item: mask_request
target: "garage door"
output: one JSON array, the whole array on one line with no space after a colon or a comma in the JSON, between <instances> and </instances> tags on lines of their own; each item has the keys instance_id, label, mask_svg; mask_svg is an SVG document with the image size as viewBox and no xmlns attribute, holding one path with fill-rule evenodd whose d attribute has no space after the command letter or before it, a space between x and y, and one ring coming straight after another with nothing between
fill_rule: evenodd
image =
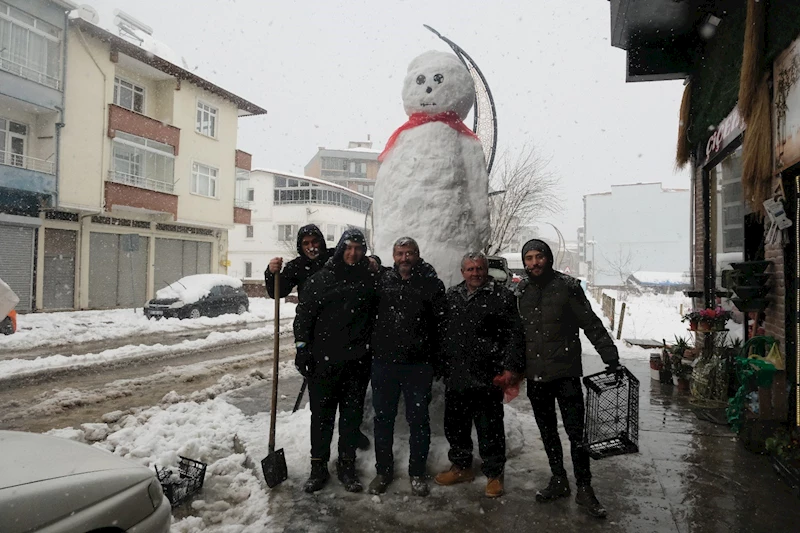
<instances>
[{"instance_id":1,"label":"garage door","mask_svg":"<svg viewBox=\"0 0 800 533\"><path fill-rule=\"evenodd\" d=\"M77 231L46 228L45 233L45 246L43 292L43 305L45 309L70 309L74 307L75 258L76 253Z\"/></svg>"},{"instance_id":2,"label":"garage door","mask_svg":"<svg viewBox=\"0 0 800 533\"><path fill-rule=\"evenodd\" d=\"M142 307L146 300L146 289L148 238L139 236L136 250L126 251L123 240L130 238L126 235L92 232L90 237L89 304L90 308Z\"/></svg>"},{"instance_id":3,"label":"garage door","mask_svg":"<svg viewBox=\"0 0 800 533\"><path fill-rule=\"evenodd\" d=\"M4 280L18 296L20 300L16 307L17 311L28 312L33 309L33 273L35 228L23 226L0 224L0 279Z\"/></svg>"},{"instance_id":4,"label":"garage door","mask_svg":"<svg viewBox=\"0 0 800 533\"><path fill-rule=\"evenodd\" d=\"M186 241L178 239L166 239L156 238L155 263L154 267L155 277L155 289L157 290L185 276L211 272L211 243L206 242Z\"/></svg>"}]
</instances>

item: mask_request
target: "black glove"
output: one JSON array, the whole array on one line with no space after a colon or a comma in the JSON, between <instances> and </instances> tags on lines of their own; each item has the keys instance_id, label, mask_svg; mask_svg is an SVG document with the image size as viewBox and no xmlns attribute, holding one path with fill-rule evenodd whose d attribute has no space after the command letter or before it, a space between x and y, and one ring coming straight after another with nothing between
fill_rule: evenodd
<instances>
[{"instance_id":1,"label":"black glove","mask_svg":"<svg viewBox=\"0 0 800 533\"><path fill-rule=\"evenodd\" d=\"M310 348L306 345L296 347L295 366L299 373L306 379L310 378L313 373L314 367L314 360Z\"/></svg>"},{"instance_id":2,"label":"black glove","mask_svg":"<svg viewBox=\"0 0 800 533\"><path fill-rule=\"evenodd\" d=\"M615 362L613 362L607 365L606 369L606 373L610 374L614 374L617 381L621 381L625 376L625 367L620 364L618 360Z\"/></svg>"}]
</instances>

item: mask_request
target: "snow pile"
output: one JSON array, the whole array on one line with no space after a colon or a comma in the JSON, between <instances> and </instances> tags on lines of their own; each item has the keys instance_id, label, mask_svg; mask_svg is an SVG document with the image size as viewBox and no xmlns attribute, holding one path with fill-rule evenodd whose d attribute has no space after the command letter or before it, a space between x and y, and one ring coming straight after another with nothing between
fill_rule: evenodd
<instances>
[{"instance_id":1,"label":"snow pile","mask_svg":"<svg viewBox=\"0 0 800 533\"><path fill-rule=\"evenodd\" d=\"M212 288L216 286L228 286L239 289L242 285L242 280L221 274L197 274L195 275L187 276L157 291L156 298L161 299L177 298L187 304L196 302L208 295Z\"/></svg>"},{"instance_id":2,"label":"snow pile","mask_svg":"<svg viewBox=\"0 0 800 533\"><path fill-rule=\"evenodd\" d=\"M612 290L603 290L605 294L616 299L614 339L618 330L623 299L626 305L621 339L648 339L660 342L665 339L667 342L674 341L675 336L682 337L689 337L687 324L680 321L682 317L681 310L684 314L691 310L692 300L679 291L672 294L644 294L640 296L630 295L623 295L620 291ZM597 315L603 318L601 306L594 301L587 292ZM648 357L648 352L642 350L643 357ZM604 322L610 326L609 321L603 317Z\"/></svg>"},{"instance_id":3,"label":"snow pile","mask_svg":"<svg viewBox=\"0 0 800 533\"><path fill-rule=\"evenodd\" d=\"M684 285L689 286L691 283L689 273L685 272L662 272L638 271L631 274L636 280L645 285L659 285L663 286L676 285Z\"/></svg>"}]
</instances>

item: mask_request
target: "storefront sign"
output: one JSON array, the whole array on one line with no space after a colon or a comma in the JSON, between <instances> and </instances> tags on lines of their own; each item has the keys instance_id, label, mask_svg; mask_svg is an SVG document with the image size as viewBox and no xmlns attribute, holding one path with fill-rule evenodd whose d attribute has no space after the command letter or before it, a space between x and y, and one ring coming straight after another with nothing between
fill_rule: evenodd
<instances>
[{"instance_id":1,"label":"storefront sign","mask_svg":"<svg viewBox=\"0 0 800 533\"><path fill-rule=\"evenodd\" d=\"M797 39L779 55L773 66L774 91L773 106L773 113L775 128L774 142L775 146L775 170L780 171L800 161L800 82L800 39Z\"/></svg>"},{"instance_id":2,"label":"storefront sign","mask_svg":"<svg viewBox=\"0 0 800 533\"><path fill-rule=\"evenodd\" d=\"M710 137L707 142L706 149L706 165L717 154L741 134L745 130L746 126L739 112L738 107L735 107L727 117L719 124Z\"/></svg>"}]
</instances>

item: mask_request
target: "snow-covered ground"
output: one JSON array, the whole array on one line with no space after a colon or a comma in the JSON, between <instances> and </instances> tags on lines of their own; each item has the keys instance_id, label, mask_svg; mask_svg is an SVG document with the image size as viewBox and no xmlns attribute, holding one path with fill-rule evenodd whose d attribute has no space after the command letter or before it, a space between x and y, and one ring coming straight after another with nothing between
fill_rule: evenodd
<instances>
[{"instance_id":1,"label":"snow-covered ground","mask_svg":"<svg viewBox=\"0 0 800 533\"><path fill-rule=\"evenodd\" d=\"M18 332L8 336L0 335L0 353L28 350L39 347L56 346L131 337L139 337L143 339L155 339L160 334L187 331L213 330L218 327L242 325L270 320L274 318L274 300L262 298L250 298L250 310L242 315L230 314L214 317L203 317L192 320L182 320L175 318L156 320L149 320L144 316L142 308L88 311L32 313L18 316ZM281 307L281 318L294 317L296 305L283 301Z\"/></svg>"},{"instance_id":2,"label":"snow-covered ground","mask_svg":"<svg viewBox=\"0 0 800 533\"><path fill-rule=\"evenodd\" d=\"M652 339L660 342L665 339L669 343L674 340L675 336L689 338L688 324L680 321L682 317L681 310L685 314L692 310L692 300L679 292L671 294L647 294L639 296L628 295L624 301L626 306L621 337L631 339ZM616 299L615 326L614 336L616 336L623 301L616 290L604 290L605 294ZM599 305L595 311L602 316Z\"/></svg>"}]
</instances>

